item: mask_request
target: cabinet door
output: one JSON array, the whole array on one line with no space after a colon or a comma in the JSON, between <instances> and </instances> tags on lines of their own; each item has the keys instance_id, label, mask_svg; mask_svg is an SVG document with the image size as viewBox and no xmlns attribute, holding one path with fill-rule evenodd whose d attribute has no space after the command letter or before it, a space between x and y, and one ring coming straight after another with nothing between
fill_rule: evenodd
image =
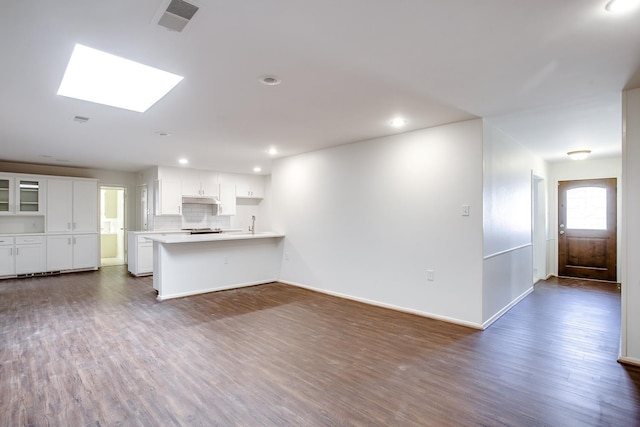
<instances>
[{"instance_id":1,"label":"cabinet door","mask_svg":"<svg viewBox=\"0 0 640 427\"><path fill-rule=\"evenodd\" d=\"M231 184L220 184L220 203L218 206L218 215L236 215L236 191L235 185Z\"/></svg>"},{"instance_id":2,"label":"cabinet door","mask_svg":"<svg viewBox=\"0 0 640 427\"><path fill-rule=\"evenodd\" d=\"M243 176L239 176L236 182L236 197L241 198L264 198L264 178L261 176L241 175Z\"/></svg>"},{"instance_id":3,"label":"cabinet door","mask_svg":"<svg viewBox=\"0 0 640 427\"><path fill-rule=\"evenodd\" d=\"M72 216L73 182L69 180L49 179L47 183L46 199L47 209L46 221L47 227L47 232L66 232L71 231L72 223Z\"/></svg>"},{"instance_id":4,"label":"cabinet door","mask_svg":"<svg viewBox=\"0 0 640 427\"><path fill-rule=\"evenodd\" d=\"M46 264L45 260L46 256L44 243L40 242L40 243L16 245L15 266L16 274L27 274L43 272L46 268Z\"/></svg>"},{"instance_id":5,"label":"cabinet door","mask_svg":"<svg viewBox=\"0 0 640 427\"><path fill-rule=\"evenodd\" d=\"M15 274L14 255L14 245L6 245L4 246L0 246L0 276L10 276Z\"/></svg>"},{"instance_id":6,"label":"cabinet door","mask_svg":"<svg viewBox=\"0 0 640 427\"><path fill-rule=\"evenodd\" d=\"M40 214L44 213L44 202L43 198L44 190L44 180L36 178L21 178L16 179L16 194L17 200L15 204L16 206L16 213L23 214Z\"/></svg>"},{"instance_id":7,"label":"cabinet door","mask_svg":"<svg viewBox=\"0 0 640 427\"><path fill-rule=\"evenodd\" d=\"M92 268L98 268L98 234L87 234L85 235L73 235L73 268L79 269Z\"/></svg>"},{"instance_id":8,"label":"cabinet door","mask_svg":"<svg viewBox=\"0 0 640 427\"><path fill-rule=\"evenodd\" d=\"M74 232L98 232L98 186L96 181L73 181L73 203L72 207L73 217L73 221L72 228Z\"/></svg>"},{"instance_id":9,"label":"cabinet door","mask_svg":"<svg viewBox=\"0 0 640 427\"><path fill-rule=\"evenodd\" d=\"M163 180L165 179L157 181L158 194L156 206L156 215L181 215L181 207L182 203L181 186L179 181Z\"/></svg>"},{"instance_id":10,"label":"cabinet door","mask_svg":"<svg viewBox=\"0 0 640 427\"><path fill-rule=\"evenodd\" d=\"M137 274L149 273L153 271L153 242L148 240L143 237L139 237L139 242L137 248L138 252L137 263L138 261L137 270Z\"/></svg>"},{"instance_id":11,"label":"cabinet door","mask_svg":"<svg viewBox=\"0 0 640 427\"><path fill-rule=\"evenodd\" d=\"M47 251L46 271L55 271L68 270L73 268L72 247L72 235L59 235L51 236L47 236L47 246L46 253Z\"/></svg>"},{"instance_id":12,"label":"cabinet door","mask_svg":"<svg viewBox=\"0 0 640 427\"><path fill-rule=\"evenodd\" d=\"M204 171L200 173L200 182L202 193L202 195L212 197L219 197L219 187L217 174L214 172L208 172Z\"/></svg>"},{"instance_id":13,"label":"cabinet door","mask_svg":"<svg viewBox=\"0 0 640 427\"><path fill-rule=\"evenodd\" d=\"M0 214L6 214L13 213L13 195L14 191L13 182L13 178L5 176L0 176Z\"/></svg>"},{"instance_id":14,"label":"cabinet door","mask_svg":"<svg viewBox=\"0 0 640 427\"><path fill-rule=\"evenodd\" d=\"M200 179L199 175L196 170L185 169L181 176L181 196L200 196L202 195Z\"/></svg>"}]
</instances>

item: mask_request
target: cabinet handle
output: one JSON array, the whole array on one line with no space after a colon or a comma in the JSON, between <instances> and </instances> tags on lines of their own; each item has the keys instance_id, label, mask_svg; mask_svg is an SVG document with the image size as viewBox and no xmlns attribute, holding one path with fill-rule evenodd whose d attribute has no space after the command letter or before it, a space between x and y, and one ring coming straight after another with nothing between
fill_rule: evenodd
<instances>
[{"instance_id":1,"label":"cabinet handle","mask_svg":"<svg viewBox=\"0 0 640 427\"><path fill-rule=\"evenodd\" d=\"M73 237L73 242L74 246L76 243L76 239L77 238Z\"/></svg>"},{"instance_id":2,"label":"cabinet handle","mask_svg":"<svg viewBox=\"0 0 640 427\"><path fill-rule=\"evenodd\" d=\"M13 248L10 248L10 256L13 256Z\"/></svg>"},{"instance_id":3,"label":"cabinet handle","mask_svg":"<svg viewBox=\"0 0 640 427\"><path fill-rule=\"evenodd\" d=\"M76 228L76 222L73 222L73 230L77 229Z\"/></svg>"},{"instance_id":4,"label":"cabinet handle","mask_svg":"<svg viewBox=\"0 0 640 427\"><path fill-rule=\"evenodd\" d=\"M71 245L71 238L68 238L68 245Z\"/></svg>"},{"instance_id":5,"label":"cabinet handle","mask_svg":"<svg viewBox=\"0 0 640 427\"><path fill-rule=\"evenodd\" d=\"M19 255L19 248L16 248L16 255Z\"/></svg>"},{"instance_id":6,"label":"cabinet handle","mask_svg":"<svg viewBox=\"0 0 640 427\"><path fill-rule=\"evenodd\" d=\"M69 221L67 224L67 230L70 230L71 228L71 224Z\"/></svg>"}]
</instances>

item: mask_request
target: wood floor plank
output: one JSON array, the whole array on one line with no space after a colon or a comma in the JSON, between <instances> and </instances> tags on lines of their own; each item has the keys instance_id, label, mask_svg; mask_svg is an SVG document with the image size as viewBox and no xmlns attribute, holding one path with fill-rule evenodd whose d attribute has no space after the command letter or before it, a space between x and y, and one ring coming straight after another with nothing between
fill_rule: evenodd
<instances>
[{"instance_id":1,"label":"wood floor plank","mask_svg":"<svg viewBox=\"0 0 640 427\"><path fill-rule=\"evenodd\" d=\"M100 425L171 426L549 426L640 426L640 370L616 363L619 339L620 294L615 285L572 279L555 279L539 283L531 294L484 332L325 295L277 283L160 302L156 301L151 278L129 277L124 267L114 266L92 272L0 281L0 426Z\"/></svg>"}]
</instances>

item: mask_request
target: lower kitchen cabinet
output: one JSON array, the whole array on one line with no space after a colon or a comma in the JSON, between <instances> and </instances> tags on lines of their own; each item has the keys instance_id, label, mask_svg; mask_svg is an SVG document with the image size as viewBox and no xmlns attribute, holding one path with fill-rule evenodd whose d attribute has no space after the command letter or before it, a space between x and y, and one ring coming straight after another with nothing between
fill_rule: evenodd
<instances>
[{"instance_id":1,"label":"lower kitchen cabinet","mask_svg":"<svg viewBox=\"0 0 640 427\"><path fill-rule=\"evenodd\" d=\"M59 271L79 269L98 269L98 234L77 234L75 235L51 235L47 236L47 271Z\"/></svg>"},{"instance_id":2,"label":"lower kitchen cabinet","mask_svg":"<svg viewBox=\"0 0 640 427\"><path fill-rule=\"evenodd\" d=\"M14 245L14 237L0 237L0 277L7 276L11 276L15 275L15 268Z\"/></svg>"},{"instance_id":3,"label":"lower kitchen cabinet","mask_svg":"<svg viewBox=\"0 0 640 427\"><path fill-rule=\"evenodd\" d=\"M19 237L15 237L15 274L26 274L39 273L45 271L46 265L46 249L44 236L21 236Z\"/></svg>"}]
</instances>

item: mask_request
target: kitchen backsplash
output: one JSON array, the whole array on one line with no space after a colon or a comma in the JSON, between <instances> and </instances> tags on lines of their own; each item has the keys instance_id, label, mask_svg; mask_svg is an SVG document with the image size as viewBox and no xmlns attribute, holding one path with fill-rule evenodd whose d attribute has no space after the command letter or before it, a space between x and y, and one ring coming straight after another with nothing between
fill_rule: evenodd
<instances>
[{"instance_id":1,"label":"kitchen backsplash","mask_svg":"<svg viewBox=\"0 0 640 427\"><path fill-rule=\"evenodd\" d=\"M182 208L182 216L154 216L154 230L166 231L170 231L188 228L216 228L227 229L231 228L231 218L228 216L219 216L213 215L211 205L188 204L184 204Z\"/></svg>"}]
</instances>

